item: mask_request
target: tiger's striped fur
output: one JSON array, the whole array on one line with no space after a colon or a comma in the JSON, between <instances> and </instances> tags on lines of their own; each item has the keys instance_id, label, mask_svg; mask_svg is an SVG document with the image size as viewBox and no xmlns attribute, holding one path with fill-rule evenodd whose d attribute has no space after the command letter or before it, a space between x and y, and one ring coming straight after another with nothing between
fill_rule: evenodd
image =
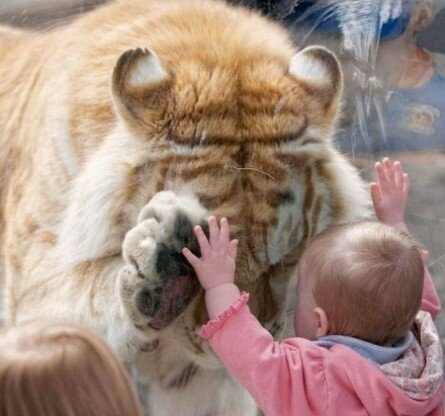
<instances>
[{"instance_id":1,"label":"tiger's striped fur","mask_svg":"<svg viewBox=\"0 0 445 416\"><path fill-rule=\"evenodd\" d=\"M137 219L147 204L167 219L179 205L190 221L198 224L211 214L231 220L233 236L240 239L237 283L251 294L251 309L272 330L278 332L293 269L307 241L329 225L364 218L368 213L367 193L358 175L346 159L335 150L331 139L340 107L342 76L335 57L321 48L308 49L297 55L285 30L253 12L209 0L120 0L98 9L63 28L40 34L0 28L0 176L0 230L7 319L14 322L36 317L56 317L78 320L103 334L127 362L134 362L137 351L148 350L136 361L150 373L152 415L255 414L251 400L233 383L196 333L206 317L202 293L194 297L172 324L160 331L150 329L132 302L137 286L121 253L125 235L143 233L137 244L152 244L155 235L146 236ZM154 195L169 189L172 204L153 206ZM160 233L168 240L173 222L166 220ZM144 266L149 272L154 260L143 251ZM128 258L135 247L130 244Z\"/></svg>"}]
</instances>

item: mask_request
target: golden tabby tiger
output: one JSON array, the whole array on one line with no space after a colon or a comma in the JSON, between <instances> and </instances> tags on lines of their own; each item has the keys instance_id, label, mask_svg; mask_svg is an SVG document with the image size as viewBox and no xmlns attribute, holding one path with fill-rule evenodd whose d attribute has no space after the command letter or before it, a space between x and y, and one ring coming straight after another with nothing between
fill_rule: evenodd
<instances>
[{"instance_id":1,"label":"golden tabby tiger","mask_svg":"<svg viewBox=\"0 0 445 416\"><path fill-rule=\"evenodd\" d=\"M296 52L285 30L253 12L208 0L122 0L98 9L63 28L42 34L0 28L0 174L2 178L0 197L1 273L5 275L6 320L17 321L38 317L66 318L84 323L103 335L127 363L138 361L150 386L149 408L154 416L254 415L256 411L250 397L233 382L196 333L206 317L202 296L193 273L179 252L184 245L197 249L192 230L194 224L203 224L210 214L229 218L234 236L240 240L237 274L238 285L251 293L250 305L257 318L275 334L280 332L290 277L301 252L309 238L330 225L367 216L367 194L355 170L330 142L338 114L342 89L342 75L336 58L324 48L313 47Z\"/></svg>"}]
</instances>

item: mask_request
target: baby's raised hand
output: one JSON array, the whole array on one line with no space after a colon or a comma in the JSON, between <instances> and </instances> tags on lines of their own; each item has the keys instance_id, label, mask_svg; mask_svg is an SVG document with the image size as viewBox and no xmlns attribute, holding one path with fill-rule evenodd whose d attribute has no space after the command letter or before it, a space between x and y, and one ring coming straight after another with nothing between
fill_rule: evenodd
<instances>
[{"instance_id":1,"label":"baby's raised hand","mask_svg":"<svg viewBox=\"0 0 445 416\"><path fill-rule=\"evenodd\" d=\"M370 183L371 194L376 215L379 221L392 226L403 226L405 205L410 186L408 174L404 173L401 163L396 160L393 164L389 158L384 158L382 162L377 162L375 166L376 178L377 182Z\"/></svg>"},{"instance_id":2,"label":"baby's raised hand","mask_svg":"<svg viewBox=\"0 0 445 416\"><path fill-rule=\"evenodd\" d=\"M238 240L234 240L230 241L228 220L223 218L220 223L220 228L215 217L210 217L208 221L209 225L210 239L208 240L201 227L197 225L194 230L198 240L201 252L201 257L199 258L192 253L187 247L182 250L183 254L196 271L198 279L205 290L208 290L216 286L234 282L235 268L235 262L237 250Z\"/></svg>"}]
</instances>

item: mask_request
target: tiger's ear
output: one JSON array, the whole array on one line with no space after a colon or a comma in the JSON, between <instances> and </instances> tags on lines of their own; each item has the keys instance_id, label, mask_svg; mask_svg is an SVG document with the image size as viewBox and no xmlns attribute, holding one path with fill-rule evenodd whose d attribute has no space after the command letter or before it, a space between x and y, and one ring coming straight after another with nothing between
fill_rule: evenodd
<instances>
[{"instance_id":1,"label":"tiger's ear","mask_svg":"<svg viewBox=\"0 0 445 416\"><path fill-rule=\"evenodd\" d=\"M121 55L117 62L113 72L112 81L112 90L114 98L118 111L126 118L130 117L132 122L141 122L152 119L150 112L163 110L166 101L170 94L170 88L172 77L170 73L165 69L155 53L147 49L138 48L127 51Z\"/></svg>"},{"instance_id":2,"label":"tiger's ear","mask_svg":"<svg viewBox=\"0 0 445 416\"><path fill-rule=\"evenodd\" d=\"M289 73L299 81L303 83L308 91L319 98L327 107L340 99L343 88L343 79L339 61L334 54L324 47L316 46L312 46L306 48L295 54L291 60L289 67Z\"/></svg>"}]
</instances>

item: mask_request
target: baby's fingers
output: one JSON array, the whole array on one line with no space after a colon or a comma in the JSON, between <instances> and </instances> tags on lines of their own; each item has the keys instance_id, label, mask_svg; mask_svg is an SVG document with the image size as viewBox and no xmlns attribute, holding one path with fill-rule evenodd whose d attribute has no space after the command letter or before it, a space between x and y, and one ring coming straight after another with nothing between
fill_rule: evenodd
<instances>
[{"instance_id":1,"label":"baby's fingers","mask_svg":"<svg viewBox=\"0 0 445 416\"><path fill-rule=\"evenodd\" d=\"M236 238L235 240L230 241L228 249L229 253L230 256L234 259L236 259L237 254L237 250L239 242Z\"/></svg>"},{"instance_id":2,"label":"baby's fingers","mask_svg":"<svg viewBox=\"0 0 445 416\"><path fill-rule=\"evenodd\" d=\"M195 234L198 240L202 255L207 255L210 251L210 245L208 240L202 228L198 224L194 229Z\"/></svg>"},{"instance_id":3,"label":"baby's fingers","mask_svg":"<svg viewBox=\"0 0 445 416\"><path fill-rule=\"evenodd\" d=\"M404 173L402 179L402 190L404 198L406 199L409 193L410 187L410 179L408 174Z\"/></svg>"},{"instance_id":4,"label":"baby's fingers","mask_svg":"<svg viewBox=\"0 0 445 416\"><path fill-rule=\"evenodd\" d=\"M381 201L382 199L379 186L377 183L374 182L370 184L370 187L371 195L374 206L378 205Z\"/></svg>"},{"instance_id":5,"label":"baby's fingers","mask_svg":"<svg viewBox=\"0 0 445 416\"><path fill-rule=\"evenodd\" d=\"M383 161L383 165L385 172L386 177L388 181L393 181L394 179L394 171L393 166L390 159L388 158L384 158Z\"/></svg>"},{"instance_id":6,"label":"baby's fingers","mask_svg":"<svg viewBox=\"0 0 445 416\"><path fill-rule=\"evenodd\" d=\"M200 259L196 256L186 247L185 246L182 250L183 255L192 266L192 267L196 269L199 265L200 261Z\"/></svg>"},{"instance_id":7,"label":"baby's fingers","mask_svg":"<svg viewBox=\"0 0 445 416\"><path fill-rule=\"evenodd\" d=\"M394 167L395 177L395 181L397 189L402 190L403 190L403 175L404 175L402 166L400 162L398 161L396 161L393 166Z\"/></svg>"},{"instance_id":8,"label":"baby's fingers","mask_svg":"<svg viewBox=\"0 0 445 416\"><path fill-rule=\"evenodd\" d=\"M220 222L220 238L221 242L226 243L230 242L229 241L229 226L228 221L226 218L222 218Z\"/></svg>"},{"instance_id":9,"label":"baby's fingers","mask_svg":"<svg viewBox=\"0 0 445 416\"><path fill-rule=\"evenodd\" d=\"M385 187L386 185L387 180L384 169L381 163L379 162L378 161L375 165L375 169L377 180L378 186L381 188Z\"/></svg>"},{"instance_id":10,"label":"baby's fingers","mask_svg":"<svg viewBox=\"0 0 445 416\"><path fill-rule=\"evenodd\" d=\"M216 242L219 238L220 232L217 220L216 219L214 216L211 216L208 221L209 227L210 238L210 242L212 243Z\"/></svg>"}]
</instances>

